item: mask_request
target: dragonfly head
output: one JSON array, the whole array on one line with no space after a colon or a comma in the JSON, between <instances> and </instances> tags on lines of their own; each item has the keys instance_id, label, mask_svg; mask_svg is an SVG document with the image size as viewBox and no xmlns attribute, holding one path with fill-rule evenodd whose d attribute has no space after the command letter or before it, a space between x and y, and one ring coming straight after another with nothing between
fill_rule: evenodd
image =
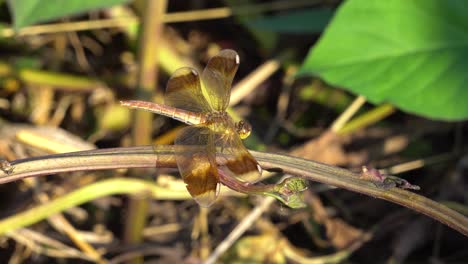
<instances>
[{"instance_id":1,"label":"dragonfly head","mask_svg":"<svg viewBox=\"0 0 468 264\"><path fill-rule=\"evenodd\" d=\"M240 122L236 123L236 130L240 138L243 139L247 138L250 135L252 128L250 124L244 121L238 121Z\"/></svg>"}]
</instances>

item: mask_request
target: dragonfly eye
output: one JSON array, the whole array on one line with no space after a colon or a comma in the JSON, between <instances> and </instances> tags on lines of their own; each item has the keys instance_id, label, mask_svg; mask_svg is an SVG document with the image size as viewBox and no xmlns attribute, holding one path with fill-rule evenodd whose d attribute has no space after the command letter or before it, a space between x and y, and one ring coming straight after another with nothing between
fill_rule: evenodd
<instances>
[{"instance_id":1,"label":"dragonfly eye","mask_svg":"<svg viewBox=\"0 0 468 264\"><path fill-rule=\"evenodd\" d=\"M250 124L244 121L239 121L236 125L236 130L240 138L243 139L247 138L250 135L252 128Z\"/></svg>"}]
</instances>

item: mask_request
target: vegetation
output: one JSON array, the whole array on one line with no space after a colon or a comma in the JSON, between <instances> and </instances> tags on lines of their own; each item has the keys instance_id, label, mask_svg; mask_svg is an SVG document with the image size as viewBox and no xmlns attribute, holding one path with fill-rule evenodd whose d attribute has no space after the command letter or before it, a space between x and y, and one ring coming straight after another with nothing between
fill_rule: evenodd
<instances>
[{"instance_id":1,"label":"vegetation","mask_svg":"<svg viewBox=\"0 0 468 264\"><path fill-rule=\"evenodd\" d=\"M467 261L468 212L466 198L466 120L468 116L466 81L468 54L468 7L463 0L434 0L260 1L72 0L66 1L8 0L0 4L0 50L0 194L0 259L2 263L53 263L57 262L142 263L157 261L164 263L336 263L463 262ZM178 173L176 157L185 154L171 144L184 125L170 119L120 106L119 100L135 99L162 103L166 82L176 69L189 66L201 71L209 60L223 49L234 49L240 56L239 70L234 80L228 112L235 120L246 119L253 127L252 133L244 142L264 170L261 183L249 184L226 177L218 199L210 208L199 207L187 191Z\"/></svg>"}]
</instances>

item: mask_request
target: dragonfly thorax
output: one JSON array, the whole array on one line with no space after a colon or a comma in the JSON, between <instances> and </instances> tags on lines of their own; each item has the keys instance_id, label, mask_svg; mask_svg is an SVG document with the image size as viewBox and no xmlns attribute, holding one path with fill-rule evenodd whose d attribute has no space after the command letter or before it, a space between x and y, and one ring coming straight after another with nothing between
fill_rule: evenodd
<instances>
[{"instance_id":1,"label":"dragonfly thorax","mask_svg":"<svg viewBox=\"0 0 468 264\"><path fill-rule=\"evenodd\" d=\"M236 123L234 123L231 117L225 112L209 112L205 117L204 123L208 125L211 124L225 124L223 125L216 125L212 127L216 132L221 134L226 133L230 133L229 130L226 130L227 127L233 127L241 139L245 139L249 136L252 129L250 124L244 121L240 121ZM225 123L230 123L229 125Z\"/></svg>"},{"instance_id":2,"label":"dragonfly thorax","mask_svg":"<svg viewBox=\"0 0 468 264\"><path fill-rule=\"evenodd\" d=\"M226 123L231 123L233 122L230 116L225 112L221 112L215 111L217 112L210 112L205 115L205 119L203 123L208 126L215 132L219 134L229 133L229 130L226 129L230 126Z\"/></svg>"},{"instance_id":3,"label":"dragonfly thorax","mask_svg":"<svg viewBox=\"0 0 468 264\"><path fill-rule=\"evenodd\" d=\"M226 119L227 120L231 120L231 117L226 113L228 112L214 111L206 114L206 123L224 123Z\"/></svg>"}]
</instances>

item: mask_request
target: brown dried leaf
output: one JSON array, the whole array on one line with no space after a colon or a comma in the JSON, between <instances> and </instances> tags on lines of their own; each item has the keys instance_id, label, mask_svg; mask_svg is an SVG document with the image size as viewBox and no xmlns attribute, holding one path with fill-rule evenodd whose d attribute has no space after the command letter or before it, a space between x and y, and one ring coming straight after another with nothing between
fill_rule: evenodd
<instances>
[{"instance_id":1,"label":"brown dried leaf","mask_svg":"<svg viewBox=\"0 0 468 264\"><path fill-rule=\"evenodd\" d=\"M301 157L333 165L337 165L360 164L364 163L368 156L364 153L348 153L344 150L343 146L350 140L345 137L340 136L332 132L328 131L325 132L319 137L308 142L300 147L297 148L292 151L292 155Z\"/></svg>"}]
</instances>

